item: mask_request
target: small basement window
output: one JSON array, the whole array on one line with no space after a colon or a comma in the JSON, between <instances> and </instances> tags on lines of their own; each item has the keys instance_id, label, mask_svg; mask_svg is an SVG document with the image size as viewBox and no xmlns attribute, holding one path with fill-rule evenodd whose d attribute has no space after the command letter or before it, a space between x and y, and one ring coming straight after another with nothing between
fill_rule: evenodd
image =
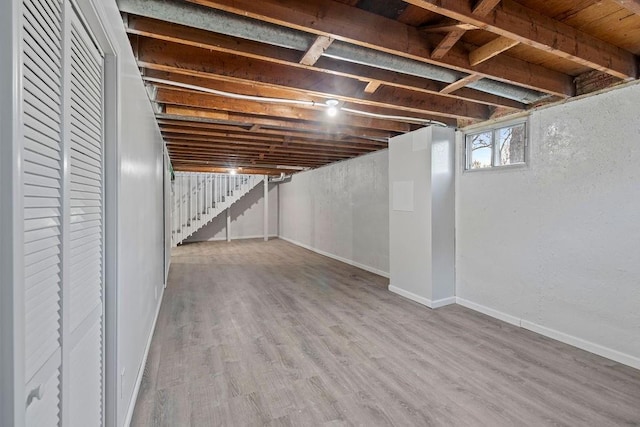
<instances>
[{"instance_id":1,"label":"small basement window","mask_svg":"<svg viewBox=\"0 0 640 427\"><path fill-rule=\"evenodd\" d=\"M466 134L466 170L484 169L512 165L525 164L526 132L526 124L522 122L516 124L485 130L475 133Z\"/></svg>"}]
</instances>

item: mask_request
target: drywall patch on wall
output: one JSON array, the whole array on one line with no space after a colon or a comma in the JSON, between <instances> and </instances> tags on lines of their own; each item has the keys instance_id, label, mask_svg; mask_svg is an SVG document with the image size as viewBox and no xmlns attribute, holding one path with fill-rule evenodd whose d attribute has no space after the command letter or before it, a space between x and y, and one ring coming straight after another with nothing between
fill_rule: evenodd
<instances>
[{"instance_id":1,"label":"drywall patch on wall","mask_svg":"<svg viewBox=\"0 0 640 427\"><path fill-rule=\"evenodd\" d=\"M389 274L389 201L388 178L388 153L386 149L377 152L306 172L295 174L289 182L279 184L279 235L284 239L295 242L308 248L346 260L371 269Z\"/></svg>"},{"instance_id":2,"label":"drywall patch on wall","mask_svg":"<svg viewBox=\"0 0 640 427\"><path fill-rule=\"evenodd\" d=\"M414 181L394 181L393 184L392 199L393 197L393 205L392 209L395 211L400 211L413 212L414 208L413 196L414 194Z\"/></svg>"},{"instance_id":3,"label":"drywall patch on wall","mask_svg":"<svg viewBox=\"0 0 640 427\"><path fill-rule=\"evenodd\" d=\"M619 89L533 112L530 118L530 158L528 167L467 173L462 172L462 162L458 162L456 201L457 255L457 297L522 320L522 324L535 325L537 331L554 331L554 338L572 337L572 344L589 343L589 350L610 357L620 353L630 360L640 360L640 311L637 307L640 300L640 184L640 118L637 112L637 101L640 97L640 84ZM463 156L463 140L459 138L457 146L459 159ZM598 348L609 349L605 355Z\"/></svg>"}]
</instances>

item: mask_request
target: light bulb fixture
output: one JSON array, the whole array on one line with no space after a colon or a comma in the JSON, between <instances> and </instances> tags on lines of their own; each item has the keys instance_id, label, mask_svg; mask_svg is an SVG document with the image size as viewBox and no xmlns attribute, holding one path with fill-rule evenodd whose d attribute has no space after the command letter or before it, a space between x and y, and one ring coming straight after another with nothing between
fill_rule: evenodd
<instances>
[{"instance_id":1,"label":"light bulb fixture","mask_svg":"<svg viewBox=\"0 0 640 427\"><path fill-rule=\"evenodd\" d=\"M327 115L330 117L334 117L337 115L338 111L338 107L339 101L335 99L328 99L325 103L328 108L327 109Z\"/></svg>"},{"instance_id":2,"label":"light bulb fixture","mask_svg":"<svg viewBox=\"0 0 640 427\"><path fill-rule=\"evenodd\" d=\"M236 175L237 171L234 169L229 169L229 174L232 175Z\"/></svg>"}]
</instances>

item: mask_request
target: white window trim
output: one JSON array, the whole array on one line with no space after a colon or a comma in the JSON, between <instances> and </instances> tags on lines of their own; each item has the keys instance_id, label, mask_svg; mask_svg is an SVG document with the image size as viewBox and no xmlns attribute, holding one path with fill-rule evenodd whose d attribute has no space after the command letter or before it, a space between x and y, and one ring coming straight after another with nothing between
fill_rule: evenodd
<instances>
[{"instance_id":1,"label":"white window trim","mask_svg":"<svg viewBox=\"0 0 640 427\"><path fill-rule=\"evenodd\" d=\"M529 116L503 121L492 122L489 124L482 124L475 126L468 127L462 130L463 173L470 173L496 171L500 171L512 169L521 169L529 167L530 155L530 123ZM494 165L495 158L492 158L492 167L471 169L469 166L470 152L467 142L468 135L474 135L491 131L492 133L492 142L495 137L495 131L504 128L520 125L525 124L525 137L524 162L505 165ZM495 157L495 153L492 148L492 156Z\"/></svg>"}]
</instances>

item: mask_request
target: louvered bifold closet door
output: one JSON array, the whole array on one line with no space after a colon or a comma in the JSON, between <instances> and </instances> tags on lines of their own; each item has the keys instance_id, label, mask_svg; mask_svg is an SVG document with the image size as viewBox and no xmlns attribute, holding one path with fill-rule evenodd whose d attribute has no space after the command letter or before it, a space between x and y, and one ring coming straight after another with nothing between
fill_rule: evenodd
<instances>
[{"instance_id":1,"label":"louvered bifold closet door","mask_svg":"<svg viewBox=\"0 0 640 427\"><path fill-rule=\"evenodd\" d=\"M67 259L64 266L68 269L64 291L68 293L64 299L65 317L69 323L68 342L63 342L63 353L68 355L63 358L64 378L69 380L68 388L63 386L63 399L68 399L68 404L62 407L70 412L64 419L69 421L70 426L88 427L101 425L103 393L102 379L103 305L103 117L103 57L79 18L74 14L71 18L69 49L68 53L70 80L68 86L69 110L66 114L70 121L65 143L69 144L69 226Z\"/></svg>"},{"instance_id":2,"label":"louvered bifold closet door","mask_svg":"<svg viewBox=\"0 0 640 427\"><path fill-rule=\"evenodd\" d=\"M23 153L22 164L24 215L24 282L25 302L24 308L25 350L24 372L27 396L24 396L26 407L26 424L30 426L53 426L59 423L61 349L60 344L61 329L60 302L61 285L62 151L62 67L62 6L59 0L23 0L22 55L22 71L23 75L22 106Z\"/></svg>"}]
</instances>

